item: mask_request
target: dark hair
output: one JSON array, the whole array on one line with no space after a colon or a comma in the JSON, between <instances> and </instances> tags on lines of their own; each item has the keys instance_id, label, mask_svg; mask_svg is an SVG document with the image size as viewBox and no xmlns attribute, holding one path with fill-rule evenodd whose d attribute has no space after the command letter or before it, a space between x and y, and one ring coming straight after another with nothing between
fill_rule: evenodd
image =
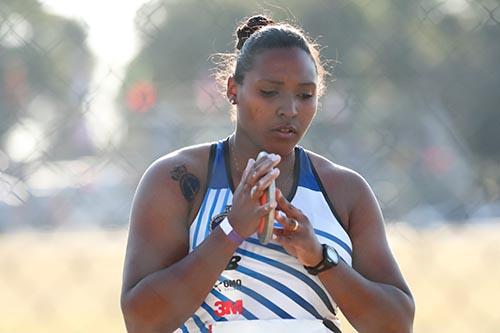
<instances>
[{"instance_id":1,"label":"dark hair","mask_svg":"<svg viewBox=\"0 0 500 333\"><path fill-rule=\"evenodd\" d=\"M257 15L249 18L238 26L236 33L235 53L229 54L217 54L222 61L218 61L219 66L216 73L216 77L221 87L225 87L226 82L228 77L233 76L235 80L238 84L242 84L245 75L252 67L255 56L267 49L280 48L290 48L297 47L309 54L314 63L318 77L318 95L322 94L324 90L324 78L327 73L321 61L317 44L308 38L302 30L287 23L276 23L268 17L261 15Z\"/></svg>"}]
</instances>

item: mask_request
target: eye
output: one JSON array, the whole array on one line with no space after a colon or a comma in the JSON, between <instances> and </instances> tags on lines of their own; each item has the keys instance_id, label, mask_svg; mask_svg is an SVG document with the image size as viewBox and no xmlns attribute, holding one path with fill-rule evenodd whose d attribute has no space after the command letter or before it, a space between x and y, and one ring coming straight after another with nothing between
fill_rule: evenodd
<instances>
[{"instance_id":1,"label":"eye","mask_svg":"<svg viewBox=\"0 0 500 333\"><path fill-rule=\"evenodd\" d=\"M260 90L260 93L265 97L271 97L275 96L278 92L277 91L269 90Z\"/></svg>"},{"instance_id":2,"label":"eye","mask_svg":"<svg viewBox=\"0 0 500 333\"><path fill-rule=\"evenodd\" d=\"M307 93L302 93L298 95L301 99L309 99L313 97L313 94Z\"/></svg>"}]
</instances>

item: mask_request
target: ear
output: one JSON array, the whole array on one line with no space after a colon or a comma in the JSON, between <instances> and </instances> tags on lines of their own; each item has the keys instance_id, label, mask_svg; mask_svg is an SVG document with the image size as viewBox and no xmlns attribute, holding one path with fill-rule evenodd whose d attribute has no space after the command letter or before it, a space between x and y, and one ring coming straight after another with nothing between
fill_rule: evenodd
<instances>
[{"instance_id":1,"label":"ear","mask_svg":"<svg viewBox=\"0 0 500 333\"><path fill-rule=\"evenodd\" d=\"M234 79L234 77L232 76L230 76L227 81L226 95L231 103L231 104L235 104L237 103L237 99L238 85Z\"/></svg>"}]
</instances>

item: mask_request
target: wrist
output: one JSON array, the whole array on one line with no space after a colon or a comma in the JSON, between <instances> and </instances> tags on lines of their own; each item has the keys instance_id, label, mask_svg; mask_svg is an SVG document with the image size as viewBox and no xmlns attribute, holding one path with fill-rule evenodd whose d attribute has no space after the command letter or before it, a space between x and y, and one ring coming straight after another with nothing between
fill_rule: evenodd
<instances>
[{"instance_id":1,"label":"wrist","mask_svg":"<svg viewBox=\"0 0 500 333\"><path fill-rule=\"evenodd\" d=\"M221 229L226 236L226 238L235 244L239 246L244 240L244 238L235 230L234 229L230 223L227 217L225 217L221 223L219 225Z\"/></svg>"},{"instance_id":2,"label":"wrist","mask_svg":"<svg viewBox=\"0 0 500 333\"><path fill-rule=\"evenodd\" d=\"M338 265L340 257L336 249L326 244L322 244L323 254L323 258L317 265L313 266L304 266L308 273L312 275L317 275L320 273Z\"/></svg>"},{"instance_id":3,"label":"wrist","mask_svg":"<svg viewBox=\"0 0 500 333\"><path fill-rule=\"evenodd\" d=\"M305 266L309 266L313 267L319 264L323 259L323 249L322 245L318 243L313 250L308 252L309 256L304 260L302 264Z\"/></svg>"}]
</instances>

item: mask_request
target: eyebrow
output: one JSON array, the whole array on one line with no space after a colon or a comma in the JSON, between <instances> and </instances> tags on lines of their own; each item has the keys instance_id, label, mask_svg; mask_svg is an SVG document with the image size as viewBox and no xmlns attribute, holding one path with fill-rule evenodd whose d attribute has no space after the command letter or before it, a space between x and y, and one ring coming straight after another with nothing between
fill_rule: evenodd
<instances>
[{"instance_id":1,"label":"eyebrow","mask_svg":"<svg viewBox=\"0 0 500 333\"><path fill-rule=\"evenodd\" d=\"M280 85L284 85L284 82L282 81L273 80L269 79L262 79L257 81L258 82L265 82ZM312 82L302 82L304 83L299 83L299 86L316 86L316 83Z\"/></svg>"}]
</instances>

